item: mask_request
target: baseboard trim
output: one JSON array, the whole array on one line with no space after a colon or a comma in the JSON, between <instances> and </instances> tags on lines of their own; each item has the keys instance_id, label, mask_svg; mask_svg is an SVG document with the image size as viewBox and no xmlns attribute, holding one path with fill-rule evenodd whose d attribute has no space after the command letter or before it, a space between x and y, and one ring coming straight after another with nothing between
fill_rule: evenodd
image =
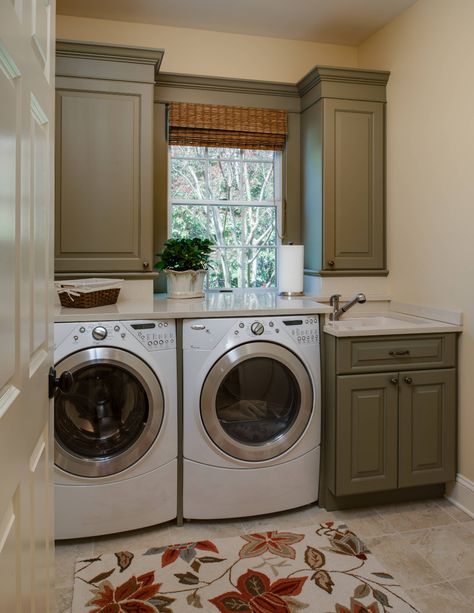
<instances>
[{"instance_id":1,"label":"baseboard trim","mask_svg":"<svg viewBox=\"0 0 474 613\"><path fill-rule=\"evenodd\" d=\"M462 475L457 473L456 480L447 484L446 489L445 497L456 506L473 518L474 518L474 483Z\"/></svg>"}]
</instances>

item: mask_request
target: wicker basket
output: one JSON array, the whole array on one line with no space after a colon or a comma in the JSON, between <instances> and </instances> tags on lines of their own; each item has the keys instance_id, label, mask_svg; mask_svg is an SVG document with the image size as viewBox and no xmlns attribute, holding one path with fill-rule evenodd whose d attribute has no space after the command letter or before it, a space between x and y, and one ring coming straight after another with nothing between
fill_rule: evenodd
<instances>
[{"instance_id":1,"label":"wicker basket","mask_svg":"<svg viewBox=\"0 0 474 613\"><path fill-rule=\"evenodd\" d=\"M122 280L94 279L84 279L76 281L66 281L55 283L58 293L61 306L72 308L90 308L116 304L121 288Z\"/></svg>"}]
</instances>

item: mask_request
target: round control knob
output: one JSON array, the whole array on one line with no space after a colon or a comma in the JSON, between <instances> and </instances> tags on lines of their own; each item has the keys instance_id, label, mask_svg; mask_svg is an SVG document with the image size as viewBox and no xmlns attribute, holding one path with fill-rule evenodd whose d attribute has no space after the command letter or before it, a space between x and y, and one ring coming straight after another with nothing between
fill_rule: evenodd
<instances>
[{"instance_id":1,"label":"round control knob","mask_svg":"<svg viewBox=\"0 0 474 613\"><path fill-rule=\"evenodd\" d=\"M251 330L253 334L258 335L262 335L264 331L264 327L262 323L258 322L255 322L251 324Z\"/></svg>"},{"instance_id":2,"label":"round control knob","mask_svg":"<svg viewBox=\"0 0 474 613\"><path fill-rule=\"evenodd\" d=\"M102 326L96 326L92 331L92 335L95 340L104 340L107 336L108 333L106 328Z\"/></svg>"}]
</instances>

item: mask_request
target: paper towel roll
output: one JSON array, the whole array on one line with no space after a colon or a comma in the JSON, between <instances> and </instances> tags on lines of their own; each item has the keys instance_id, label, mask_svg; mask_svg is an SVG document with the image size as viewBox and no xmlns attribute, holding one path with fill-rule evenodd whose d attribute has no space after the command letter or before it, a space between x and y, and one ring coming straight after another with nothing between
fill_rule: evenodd
<instances>
[{"instance_id":1,"label":"paper towel roll","mask_svg":"<svg viewBox=\"0 0 474 613\"><path fill-rule=\"evenodd\" d=\"M279 248L279 263L278 286L280 293L289 294L301 294L303 291L303 281L304 265L303 261L304 253L304 245L281 245Z\"/></svg>"}]
</instances>

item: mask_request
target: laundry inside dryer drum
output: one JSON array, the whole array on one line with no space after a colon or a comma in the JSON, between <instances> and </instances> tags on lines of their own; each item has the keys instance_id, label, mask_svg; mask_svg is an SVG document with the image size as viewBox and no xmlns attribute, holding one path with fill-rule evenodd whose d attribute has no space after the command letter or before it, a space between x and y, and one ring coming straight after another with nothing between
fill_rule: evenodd
<instances>
[{"instance_id":1,"label":"laundry inside dryer drum","mask_svg":"<svg viewBox=\"0 0 474 613\"><path fill-rule=\"evenodd\" d=\"M301 404L301 396L299 386L292 372L283 364L273 359L262 357L249 358L234 367L226 376L219 387L216 397L216 414L223 429L234 440L249 445L260 445L280 438L290 429L298 414Z\"/></svg>"},{"instance_id":2,"label":"laundry inside dryer drum","mask_svg":"<svg viewBox=\"0 0 474 613\"><path fill-rule=\"evenodd\" d=\"M147 395L139 380L126 370L115 365L96 364L83 367L74 372L74 384L69 393L57 393L55 400L55 436L60 445L69 452L80 457L99 460L121 454L140 438L148 420L149 404Z\"/></svg>"}]
</instances>

